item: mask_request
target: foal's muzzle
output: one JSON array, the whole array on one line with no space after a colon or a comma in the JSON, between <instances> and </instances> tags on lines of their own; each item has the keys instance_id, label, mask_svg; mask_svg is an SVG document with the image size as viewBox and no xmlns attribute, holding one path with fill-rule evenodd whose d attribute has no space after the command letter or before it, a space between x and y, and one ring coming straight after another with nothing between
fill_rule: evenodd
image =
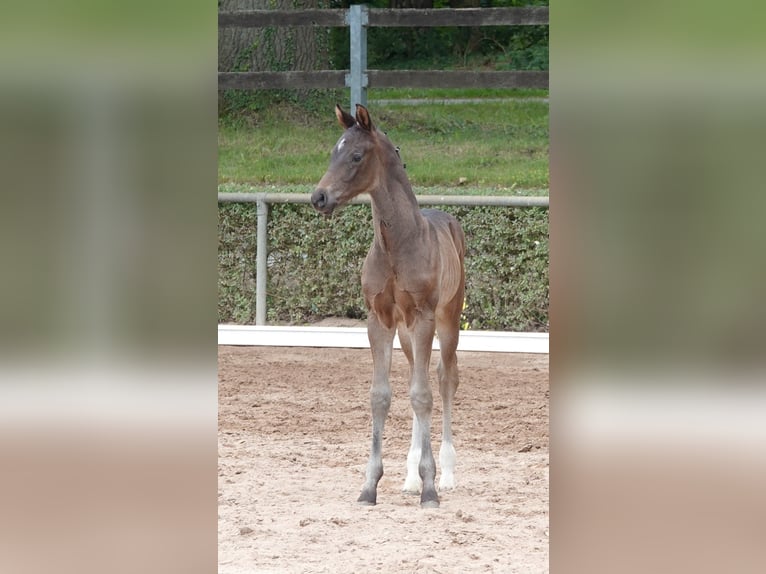
<instances>
[{"instance_id":1,"label":"foal's muzzle","mask_svg":"<svg viewBox=\"0 0 766 574\"><path fill-rule=\"evenodd\" d=\"M325 215L331 215L336 205L336 201L332 198L331 198L326 190L318 187L312 194L311 199L311 203L316 210Z\"/></svg>"}]
</instances>

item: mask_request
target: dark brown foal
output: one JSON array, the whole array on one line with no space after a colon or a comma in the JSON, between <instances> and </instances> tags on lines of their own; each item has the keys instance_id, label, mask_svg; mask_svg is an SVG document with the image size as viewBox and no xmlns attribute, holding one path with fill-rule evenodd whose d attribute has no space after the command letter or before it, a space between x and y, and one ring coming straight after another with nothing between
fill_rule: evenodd
<instances>
[{"instance_id":1,"label":"dark brown foal","mask_svg":"<svg viewBox=\"0 0 766 574\"><path fill-rule=\"evenodd\" d=\"M383 431L391 400L389 377L394 336L397 332L410 366L410 398L414 414L411 446L407 459L408 471L403 490L421 494L421 506L434 507L440 505L435 486L436 470L430 436L433 399L428 374L434 332L438 334L441 356L437 371L443 407L443 430L440 454L440 490L454 488L455 451L451 431L452 401L458 386L457 349L461 314L464 297L464 235L457 219L443 212L429 209L420 210L397 151L385 135L375 128L365 107L358 105L355 118L336 105L336 117L345 131L332 151L330 166L310 198L315 209L327 216L359 194L368 193L372 201L374 240L362 269L362 288L368 312L368 333L373 359L373 376L371 392L372 422L372 447L359 503L372 505L376 503L378 483L383 473L381 449Z\"/></svg>"}]
</instances>

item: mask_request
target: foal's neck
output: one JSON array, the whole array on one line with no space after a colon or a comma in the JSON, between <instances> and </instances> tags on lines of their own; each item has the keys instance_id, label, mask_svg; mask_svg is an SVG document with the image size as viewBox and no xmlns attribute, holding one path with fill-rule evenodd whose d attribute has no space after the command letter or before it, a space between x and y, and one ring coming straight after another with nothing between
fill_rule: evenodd
<instances>
[{"instance_id":1,"label":"foal's neck","mask_svg":"<svg viewBox=\"0 0 766 574\"><path fill-rule=\"evenodd\" d=\"M370 192L374 225L375 241L387 251L391 252L407 248L408 242L412 241L423 230L425 223L410 183L398 154L387 140L381 143L383 147L381 176L378 185Z\"/></svg>"}]
</instances>

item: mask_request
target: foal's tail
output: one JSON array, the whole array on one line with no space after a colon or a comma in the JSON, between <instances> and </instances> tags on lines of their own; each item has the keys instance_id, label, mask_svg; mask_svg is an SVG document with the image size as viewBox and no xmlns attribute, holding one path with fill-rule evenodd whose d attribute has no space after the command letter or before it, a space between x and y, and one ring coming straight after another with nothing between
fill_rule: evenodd
<instances>
[{"instance_id":1,"label":"foal's tail","mask_svg":"<svg viewBox=\"0 0 766 574\"><path fill-rule=\"evenodd\" d=\"M440 299L446 303L459 298L459 304L462 308L464 293L465 278L464 259L466 250L464 233L458 221L451 216L446 227L450 235L445 234L440 239L440 249L442 262L441 293Z\"/></svg>"},{"instance_id":2,"label":"foal's tail","mask_svg":"<svg viewBox=\"0 0 766 574\"><path fill-rule=\"evenodd\" d=\"M461 270L464 266L463 264L466 251L465 240L465 236L461 226L457 219L452 218L449 223L449 228L460 262Z\"/></svg>"},{"instance_id":3,"label":"foal's tail","mask_svg":"<svg viewBox=\"0 0 766 574\"><path fill-rule=\"evenodd\" d=\"M457 219L452 218L449 224L450 233L452 237L454 246L457 256L459 268L459 286L456 294L459 295L461 302L461 311L465 294L465 267L464 263L466 251L465 235L461 226Z\"/></svg>"}]
</instances>

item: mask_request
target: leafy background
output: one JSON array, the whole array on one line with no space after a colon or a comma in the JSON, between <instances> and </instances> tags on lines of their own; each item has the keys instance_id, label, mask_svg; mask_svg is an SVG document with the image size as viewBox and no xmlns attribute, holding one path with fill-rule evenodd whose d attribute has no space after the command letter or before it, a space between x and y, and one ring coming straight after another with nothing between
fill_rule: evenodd
<instances>
[{"instance_id":1,"label":"leafy background","mask_svg":"<svg viewBox=\"0 0 766 574\"><path fill-rule=\"evenodd\" d=\"M322 218L306 204L276 204L270 206L267 299L267 319L270 323L307 324L329 316L363 318L367 315L360 288L361 267L372 240L371 208L365 205L349 205L330 219ZM543 208L512 208L448 206L443 208L461 220L467 239L466 272L466 305L464 321L470 329L525 331L548 331L548 210ZM257 205L252 203L230 204L219 205L219 262L218 305L219 322L250 324L255 322L255 274Z\"/></svg>"}]
</instances>

